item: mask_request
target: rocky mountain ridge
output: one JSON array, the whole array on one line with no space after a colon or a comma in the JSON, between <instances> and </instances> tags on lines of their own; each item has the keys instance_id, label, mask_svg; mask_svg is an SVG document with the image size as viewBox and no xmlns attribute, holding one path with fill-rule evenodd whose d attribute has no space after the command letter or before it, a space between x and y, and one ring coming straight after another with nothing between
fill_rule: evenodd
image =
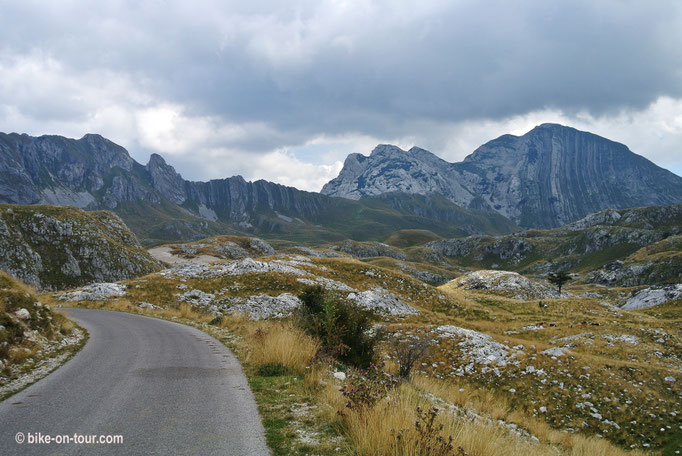
<instances>
[{"instance_id":1,"label":"rocky mountain ridge","mask_svg":"<svg viewBox=\"0 0 682 456\"><path fill-rule=\"evenodd\" d=\"M378 145L368 157L358 154L349 155L339 176L326 184L322 190L323 194L355 199L392 192L423 194L438 194L463 207L495 211L526 228L552 228L567 224L600 210L682 203L682 178L631 152L626 146L590 133L555 124L542 124L522 136L504 135L481 146L459 163L449 163L425 150L415 147L406 152L392 145Z\"/></svg>"},{"instance_id":2,"label":"rocky mountain ridge","mask_svg":"<svg viewBox=\"0 0 682 456\"><path fill-rule=\"evenodd\" d=\"M160 155L153 154L145 167L133 160L125 149L98 135L87 135L78 140L54 136L33 137L26 135L0 133L0 203L70 205L88 210L107 209L116 211L139 237L149 244L159 241L190 240L220 234L256 233L339 239L387 234L400 228L424 228L451 235L512 231L516 226L500 215L461 208L447 200L418 195L393 195L389 198L358 202L303 191L262 180L248 182L239 176L202 182L185 181ZM461 228L452 224L453 219L463 222Z\"/></svg>"}]
</instances>

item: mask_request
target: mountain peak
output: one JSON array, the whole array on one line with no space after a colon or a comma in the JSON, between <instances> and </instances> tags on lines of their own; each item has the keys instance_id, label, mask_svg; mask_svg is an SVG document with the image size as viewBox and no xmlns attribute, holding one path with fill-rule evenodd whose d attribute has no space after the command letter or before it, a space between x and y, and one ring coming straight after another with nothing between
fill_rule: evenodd
<instances>
[{"instance_id":1,"label":"mountain peak","mask_svg":"<svg viewBox=\"0 0 682 456\"><path fill-rule=\"evenodd\" d=\"M459 206L496 211L524 227L548 228L566 224L603 209L682 203L682 179L633 153L625 146L594 134L555 123L542 123L522 136L503 135L479 147L461 163L448 163L422 148L414 147L407 152L395 146L380 144L366 160L349 160L338 176L321 189L324 194L354 199L394 192L418 194L438 193Z\"/></svg>"},{"instance_id":2,"label":"mountain peak","mask_svg":"<svg viewBox=\"0 0 682 456\"><path fill-rule=\"evenodd\" d=\"M397 146L389 144L379 144L371 152L370 156L384 155L401 154L406 154L407 152Z\"/></svg>"},{"instance_id":3,"label":"mountain peak","mask_svg":"<svg viewBox=\"0 0 682 456\"><path fill-rule=\"evenodd\" d=\"M160 155L156 153L152 153L148 162L147 167L160 166L168 166L164 158Z\"/></svg>"},{"instance_id":4,"label":"mountain peak","mask_svg":"<svg viewBox=\"0 0 682 456\"><path fill-rule=\"evenodd\" d=\"M543 123L533 128L533 130L538 129L568 129L575 130L574 128L562 125L563 124L553 123Z\"/></svg>"},{"instance_id":5,"label":"mountain peak","mask_svg":"<svg viewBox=\"0 0 682 456\"><path fill-rule=\"evenodd\" d=\"M90 140L109 141L101 135L100 134L92 133L87 133L80 139L83 140Z\"/></svg>"},{"instance_id":6,"label":"mountain peak","mask_svg":"<svg viewBox=\"0 0 682 456\"><path fill-rule=\"evenodd\" d=\"M163 157L158 154L152 153L146 168L149 173L154 188L173 202L177 204L182 204L187 198L184 180L180 174L176 172L172 166L167 164Z\"/></svg>"}]
</instances>

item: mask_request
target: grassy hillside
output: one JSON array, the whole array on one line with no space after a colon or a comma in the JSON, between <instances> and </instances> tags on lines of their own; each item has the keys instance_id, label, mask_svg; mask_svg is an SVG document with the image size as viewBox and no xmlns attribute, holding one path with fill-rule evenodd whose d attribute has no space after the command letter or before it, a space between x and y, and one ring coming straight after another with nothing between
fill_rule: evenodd
<instances>
[{"instance_id":1,"label":"grassy hillside","mask_svg":"<svg viewBox=\"0 0 682 456\"><path fill-rule=\"evenodd\" d=\"M442 239L442 237L428 230L399 230L379 240L391 246L402 248L410 247L424 244L428 242Z\"/></svg>"},{"instance_id":2,"label":"grassy hillside","mask_svg":"<svg viewBox=\"0 0 682 456\"><path fill-rule=\"evenodd\" d=\"M390 200L379 198L368 198L357 201L340 198L324 198L324 203L317 208L312 216L301 220L295 213L283 214L262 206L250 216L248 225L218 217L215 221L198 217L189 210L164 199L158 204L143 202L122 202L114 209L146 247L181 241L193 241L217 235L255 235L269 239L286 240L305 245L311 245L347 239L353 239L362 241L379 239L399 230L430 231L437 237L464 236L473 233L501 234L510 232L517 228L513 223L498 214L464 209L435 195L430 196L394 194ZM433 207L433 199L439 202Z\"/></svg>"},{"instance_id":3,"label":"grassy hillside","mask_svg":"<svg viewBox=\"0 0 682 456\"><path fill-rule=\"evenodd\" d=\"M587 276L585 280L612 285L640 285L682 280L679 252L680 236L682 232L682 205L668 206L603 211L567 226L550 230L529 230L505 236L479 236L431 242L408 250L409 257L414 261L431 263L446 268L499 269L542 275L554 270L565 270ZM601 267L607 267L603 274L590 274ZM610 265L618 260L626 264Z\"/></svg>"},{"instance_id":4,"label":"grassy hillside","mask_svg":"<svg viewBox=\"0 0 682 456\"><path fill-rule=\"evenodd\" d=\"M615 307L631 290L573 283L568 286L569 298L520 301L484 291L431 286L392 268L399 260L374 258L376 265L349 258L317 258L294 255L279 255L204 265L186 265L126 282L126 295L98 301L77 301L76 305L178 317L208 323L207 328L238 349L261 407L270 443L278 454L338 454L335 448L342 448L342 454L383 454L396 445L395 426L413 427L417 408L438 407L438 422L466 454L489 455L506 454L619 455L630 449L665 451L669 455L680 449L679 430L682 425L681 378L682 341L680 303L669 303L657 310L627 312ZM394 340L423 340L431 344L428 355L416 364L411 381L403 384L387 400L361 412L348 410L338 388L344 384L330 375L337 369L349 373L349 367L311 358L309 344L297 336L295 318L286 316L292 299L313 282L333 290L338 298L355 304L360 294L375 306L373 321L386 333L376 360L385 360L388 372L397 371ZM280 323L244 318L240 311L252 317L279 315ZM385 313L378 302L394 310L408 307L418 312ZM275 371L269 353L289 364ZM301 419L293 419L304 403ZM307 351L298 353L298 343Z\"/></svg>"}]
</instances>

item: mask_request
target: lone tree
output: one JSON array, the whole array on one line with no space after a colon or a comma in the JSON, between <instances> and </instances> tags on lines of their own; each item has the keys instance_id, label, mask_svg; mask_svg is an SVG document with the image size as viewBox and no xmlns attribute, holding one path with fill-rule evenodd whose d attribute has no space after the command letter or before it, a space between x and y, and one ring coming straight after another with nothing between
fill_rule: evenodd
<instances>
[{"instance_id":1,"label":"lone tree","mask_svg":"<svg viewBox=\"0 0 682 456\"><path fill-rule=\"evenodd\" d=\"M558 271L560 272L549 273L548 278L549 282L557 286L559 295L561 291L564 284L571 280L570 274L565 271Z\"/></svg>"}]
</instances>

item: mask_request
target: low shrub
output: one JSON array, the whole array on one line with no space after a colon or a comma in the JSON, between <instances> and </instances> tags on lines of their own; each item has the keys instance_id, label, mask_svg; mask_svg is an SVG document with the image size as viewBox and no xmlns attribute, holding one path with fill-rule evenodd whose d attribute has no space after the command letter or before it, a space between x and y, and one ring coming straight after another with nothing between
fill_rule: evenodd
<instances>
[{"instance_id":1,"label":"low shrub","mask_svg":"<svg viewBox=\"0 0 682 456\"><path fill-rule=\"evenodd\" d=\"M298 298L303 302L298 313L298 324L309 334L320 339L322 346L321 354L338 360L349 365L361 368L368 368L376 356L376 347L382 338L383 334L377 331L372 331L372 314L342 301L332 292L326 290L320 286L314 286L305 288Z\"/></svg>"},{"instance_id":2,"label":"low shrub","mask_svg":"<svg viewBox=\"0 0 682 456\"><path fill-rule=\"evenodd\" d=\"M340 391L346 400L346 407L351 410L358 411L365 408L374 406L377 402L386 397L399 383L398 378L383 371L384 364L378 365L370 365L369 369L362 371L351 370L347 378L348 383L343 386Z\"/></svg>"},{"instance_id":3,"label":"low shrub","mask_svg":"<svg viewBox=\"0 0 682 456\"><path fill-rule=\"evenodd\" d=\"M393 339L389 345L390 349L398 364L398 377L402 380L409 380L411 375L412 370L415 364L427 356L432 343L424 339L404 340Z\"/></svg>"},{"instance_id":4,"label":"low shrub","mask_svg":"<svg viewBox=\"0 0 682 456\"><path fill-rule=\"evenodd\" d=\"M455 447L453 444L453 437L449 435L447 439L441 435L444 425L435 422L439 412L439 408L431 407L427 412L420 407L416 407L417 418L414 424L414 430L404 429L397 432L393 430L392 433L395 437L395 441L392 446L395 454L400 454L405 452L405 446L410 447L409 450L414 449L416 454L427 456L467 456L467 454L461 446ZM407 438L408 434L413 438Z\"/></svg>"},{"instance_id":5,"label":"low shrub","mask_svg":"<svg viewBox=\"0 0 682 456\"><path fill-rule=\"evenodd\" d=\"M222 325L224 318L223 316L217 316L208 322L209 325L220 326Z\"/></svg>"}]
</instances>

